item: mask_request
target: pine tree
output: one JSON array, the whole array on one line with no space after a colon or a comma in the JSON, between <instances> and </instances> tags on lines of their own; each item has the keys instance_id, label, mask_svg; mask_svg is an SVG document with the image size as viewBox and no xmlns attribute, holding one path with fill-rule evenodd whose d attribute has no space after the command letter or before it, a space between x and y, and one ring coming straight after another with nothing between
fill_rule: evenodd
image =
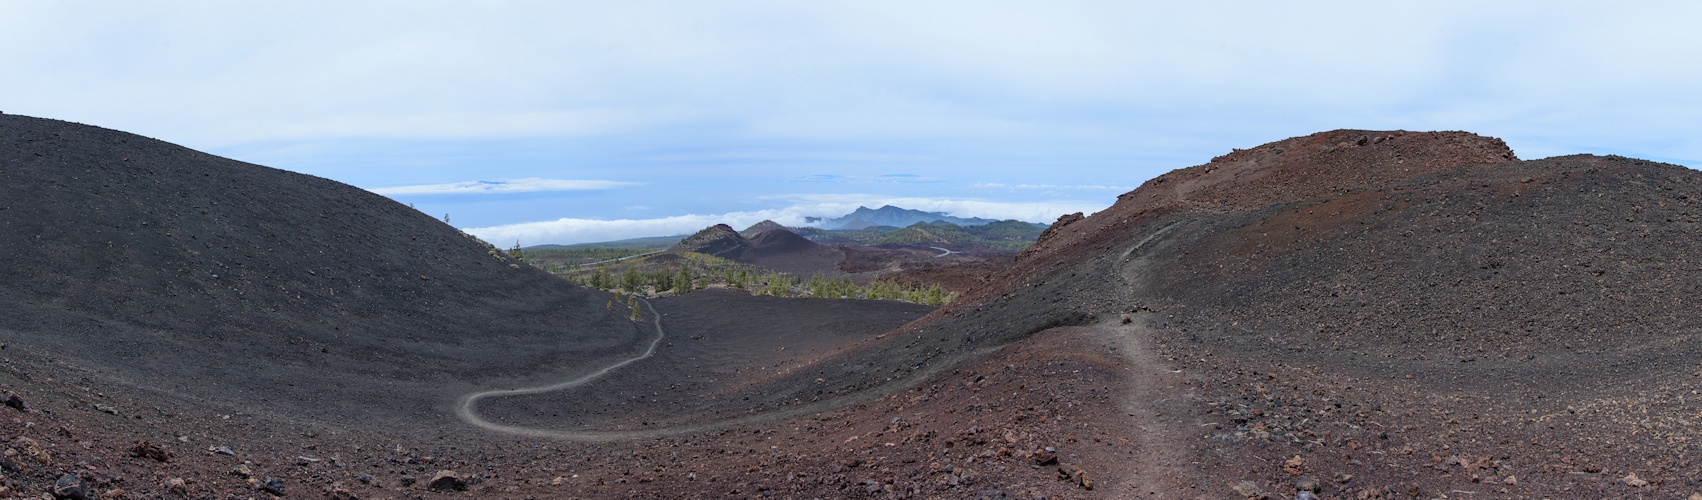
<instances>
[{"instance_id":1,"label":"pine tree","mask_svg":"<svg viewBox=\"0 0 1702 500\"><path fill-rule=\"evenodd\" d=\"M641 312L638 301L636 297L630 297L628 304L631 309L631 321L639 321L641 317Z\"/></svg>"},{"instance_id":2,"label":"pine tree","mask_svg":"<svg viewBox=\"0 0 1702 500\"><path fill-rule=\"evenodd\" d=\"M629 293L636 293L639 288L642 284L642 279L635 267L627 267L622 276L621 283L621 287Z\"/></svg>"},{"instance_id":3,"label":"pine tree","mask_svg":"<svg viewBox=\"0 0 1702 500\"><path fill-rule=\"evenodd\" d=\"M683 294L691 291L693 284L693 277L690 271L687 267L681 266L674 278L674 288L677 293Z\"/></svg>"}]
</instances>

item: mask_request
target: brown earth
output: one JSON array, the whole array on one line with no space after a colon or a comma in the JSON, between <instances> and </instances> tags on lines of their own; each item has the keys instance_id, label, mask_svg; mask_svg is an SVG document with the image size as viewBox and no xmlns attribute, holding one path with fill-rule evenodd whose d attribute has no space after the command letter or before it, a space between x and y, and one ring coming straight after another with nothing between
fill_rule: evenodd
<instances>
[{"instance_id":1,"label":"brown earth","mask_svg":"<svg viewBox=\"0 0 1702 500\"><path fill-rule=\"evenodd\" d=\"M1519 162L1500 141L1469 134L1335 131L1260 146L1152 180L1100 214L1062 220L1007 270L951 305L904 325L927 310L896 303L771 298L705 291L652 302L637 323L606 297L500 261L456 232L361 192L87 127L7 116L0 123L8 196L3 199L8 280L0 300L23 313L1 327L0 386L19 396L0 420L7 494L38 496L67 474L115 497L241 497L281 484L283 495L376 498L459 496L530 498L598 497L1293 498L1303 488L1326 498L1444 497L1683 498L1702 491L1702 466L1694 462L1702 334L1692 297L1702 288L1701 173L1680 167L1615 157L1578 156ZM636 432L586 439L551 439L484 430L453 418L456 398L483 389L525 387L572 379L630 359L630 363L564 393L482 401L479 414L522 427ZM215 263L221 278L196 276L200 249L172 247L181 234L236 242ZM289 268L349 281L323 292L283 281ZM217 227L193 221L214 200L224 212ZM320 218L326 192L350 215ZM235 325L229 342L191 324ZM374 346L345 360L312 361L353 346ZM319 265L319 240L327 241L339 266ZM102 196L125 204L73 213ZM389 209L388 233L363 224ZM260 210L245 200L282 190ZM316 232L317 238L279 238L283 230ZM639 356L659 332L655 355Z\"/></svg>"},{"instance_id":2,"label":"brown earth","mask_svg":"<svg viewBox=\"0 0 1702 500\"><path fill-rule=\"evenodd\" d=\"M1014 254L982 250L949 253L943 256L940 250L925 245L905 244L882 244L878 245L836 245L846 258L838 264L839 270L870 281L877 279L889 281L910 287L921 288L938 285L949 291L963 293L984 286L995 275L1009 267L1013 260Z\"/></svg>"}]
</instances>

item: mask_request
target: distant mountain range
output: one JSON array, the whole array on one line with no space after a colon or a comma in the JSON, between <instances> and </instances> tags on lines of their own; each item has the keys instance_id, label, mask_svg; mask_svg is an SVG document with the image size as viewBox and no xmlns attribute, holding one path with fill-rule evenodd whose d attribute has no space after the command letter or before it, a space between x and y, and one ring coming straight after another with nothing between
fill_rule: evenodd
<instances>
[{"instance_id":1,"label":"distant mountain range","mask_svg":"<svg viewBox=\"0 0 1702 500\"><path fill-rule=\"evenodd\" d=\"M877 209L871 209L859 206L854 212L845 216L831 219L816 217L806 217L806 224L819 229L838 230L844 229L853 230L882 226L901 228L910 226L917 223L926 223L943 222L959 226L975 226L988 224L997 221L991 219L955 217L941 212L926 212L887 205Z\"/></svg>"},{"instance_id":2,"label":"distant mountain range","mask_svg":"<svg viewBox=\"0 0 1702 500\"><path fill-rule=\"evenodd\" d=\"M837 229L827 230L811 227L788 228L766 220L738 233L748 238L770 233L783 232L800 236L810 241L826 245L869 245L892 244L919 245L947 245L959 250L1020 251L1035 241L1047 226L1014 220L996 221L970 226L961 226L943 221L915 223L905 227L875 226L862 229Z\"/></svg>"}]
</instances>

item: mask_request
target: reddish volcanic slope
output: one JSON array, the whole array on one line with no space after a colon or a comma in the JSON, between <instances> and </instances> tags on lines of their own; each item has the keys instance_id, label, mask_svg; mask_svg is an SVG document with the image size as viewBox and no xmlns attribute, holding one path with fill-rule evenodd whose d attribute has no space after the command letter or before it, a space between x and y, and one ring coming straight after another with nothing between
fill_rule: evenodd
<instances>
[{"instance_id":1,"label":"reddish volcanic slope","mask_svg":"<svg viewBox=\"0 0 1702 500\"><path fill-rule=\"evenodd\" d=\"M1043 342L1048 333L1026 336L1024 328L996 328L1038 318L1064 318L1148 346L1158 362L1184 379L1161 399L1188 401L1182 408L1127 402L1140 427L1154 430L1193 467L1172 469L1176 494L1233 495L1256 492L1292 497L1298 488L1317 489L1327 497L1451 496L1463 492L1524 497L1686 496L1702 489L1686 435L1698 431L1690 396L1702 355L1702 316L1694 297L1702 288L1702 174L1683 167L1618 157L1574 156L1518 162L1499 140L1469 134L1336 131L1271 143L1156 178L1093 217L1064 217L996 283L904 330L925 335L985 335L987 341ZM1102 466L1134 474L1161 463L1135 462Z\"/></svg>"}]
</instances>

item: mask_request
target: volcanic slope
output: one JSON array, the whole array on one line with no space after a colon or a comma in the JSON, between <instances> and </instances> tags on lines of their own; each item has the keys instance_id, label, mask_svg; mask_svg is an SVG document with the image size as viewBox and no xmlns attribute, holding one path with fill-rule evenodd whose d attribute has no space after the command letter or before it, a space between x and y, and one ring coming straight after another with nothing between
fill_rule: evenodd
<instances>
[{"instance_id":1,"label":"volcanic slope","mask_svg":"<svg viewBox=\"0 0 1702 500\"><path fill-rule=\"evenodd\" d=\"M701 253L801 276L839 274L838 265L845 257L844 252L836 248L818 244L786 229L778 227L765 230L747 238L726 224L718 224L704 229L681 241L674 249Z\"/></svg>"},{"instance_id":2,"label":"volcanic slope","mask_svg":"<svg viewBox=\"0 0 1702 500\"><path fill-rule=\"evenodd\" d=\"M0 290L0 332L14 348L34 349L140 386L197 396L250 412L272 411L297 417L449 419L455 391L550 377L639 351L653 334L606 307L608 294L570 285L539 270L510 262L498 251L435 219L386 198L333 181L230 160L131 134L54 120L0 114Z\"/></svg>"},{"instance_id":3,"label":"volcanic slope","mask_svg":"<svg viewBox=\"0 0 1702 500\"><path fill-rule=\"evenodd\" d=\"M1679 166L1619 157L1571 156L1519 162L1500 140L1458 132L1422 133L1341 130L1270 143L1153 179L1102 213L1064 217L998 281L891 335L900 338L962 337L965 343L1042 342L1051 334L1007 326L1071 317L1105 338L1125 340L1123 355L1177 374L1183 382L1124 404L1150 451L1182 450L1172 459L1101 464L1117 477L1147 477L1145 481L1105 486L1127 493L1159 483L1175 494L1294 496L1298 488L1317 489L1327 497L1372 498L1474 494L1538 497L1686 496L1702 490L1702 463L1695 462L1697 366L1702 365L1702 238L1702 173Z\"/></svg>"}]
</instances>

